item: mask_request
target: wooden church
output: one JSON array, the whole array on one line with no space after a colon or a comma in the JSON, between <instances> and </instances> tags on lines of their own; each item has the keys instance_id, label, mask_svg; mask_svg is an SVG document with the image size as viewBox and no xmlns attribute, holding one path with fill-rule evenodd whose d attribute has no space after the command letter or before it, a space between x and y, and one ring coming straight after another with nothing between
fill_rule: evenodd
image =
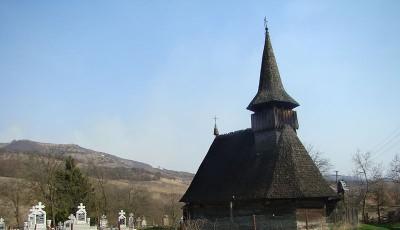
<instances>
[{"instance_id":1,"label":"wooden church","mask_svg":"<svg viewBox=\"0 0 400 230\"><path fill-rule=\"evenodd\" d=\"M189 187L180 201L185 203L183 213L185 221L202 220L202 229L323 229L327 228L327 217L334 208L338 199L336 194L329 186L310 157L297 135L298 124L297 115L293 109L300 105L285 91L282 83L272 47L269 33L266 27L265 40L258 91L246 109L254 112L251 116L251 128L237 131L227 134L217 135Z\"/></svg>"}]
</instances>

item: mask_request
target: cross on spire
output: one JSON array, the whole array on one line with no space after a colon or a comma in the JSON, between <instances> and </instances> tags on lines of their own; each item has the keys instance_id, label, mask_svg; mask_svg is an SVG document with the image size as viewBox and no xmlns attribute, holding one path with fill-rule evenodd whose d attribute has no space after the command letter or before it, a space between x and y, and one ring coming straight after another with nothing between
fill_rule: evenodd
<instances>
[{"instance_id":1,"label":"cross on spire","mask_svg":"<svg viewBox=\"0 0 400 230\"><path fill-rule=\"evenodd\" d=\"M268 22L265 15L264 20L264 28L267 32L268 31L268 27L267 24Z\"/></svg>"},{"instance_id":2,"label":"cross on spire","mask_svg":"<svg viewBox=\"0 0 400 230\"><path fill-rule=\"evenodd\" d=\"M217 126L217 121L218 117L214 116L213 120L214 118L214 133L213 131L214 135L214 136L218 136L219 134L219 132Z\"/></svg>"}]
</instances>

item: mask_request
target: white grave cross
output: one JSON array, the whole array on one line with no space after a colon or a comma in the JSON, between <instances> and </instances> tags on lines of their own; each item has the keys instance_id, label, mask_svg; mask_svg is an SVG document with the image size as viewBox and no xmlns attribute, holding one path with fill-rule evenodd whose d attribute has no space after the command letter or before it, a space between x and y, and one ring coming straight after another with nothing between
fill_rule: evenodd
<instances>
[{"instance_id":1,"label":"white grave cross","mask_svg":"<svg viewBox=\"0 0 400 230\"><path fill-rule=\"evenodd\" d=\"M28 226L31 228L33 228L35 224L35 220L36 210L35 206L31 206L33 207L30 210L29 208L28 221Z\"/></svg>"},{"instance_id":2,"label":"white grave cross","mask_svg":"<svg viewBox=\"0 0 400 230\"><path fill-rule=\"evenodd\" d=\"M39 210L43 210L44 207L45 209L45 205L42 204L42 202L39 202L37 206L35 207Z\"/></svg>"},{"instance_id":3,"label":"white grave cross","mask_svg":"<svg viewBox=\"0 0 400 230\"><path fill-rule=\"evenodd\" d=\"M125 213L122 209L119 213L119 215L118 220L120 225L125 226L126 226L126 220Z\"/></svg>"},{"instance_id":4,"label":"white grave cross","mask_svg":"<svg viewBox=\"0 0 400 230\"><path fill-rule=\"evenodd\" d=\"M47 226L46 225L46 212L42 209L45 208L45 204L44 206L40 201L35 207L35 209L34 213L36 230L45 230Z\"/></svg>"},{"instance_id":5,"label":"white grave cross","mask_svg":"<svg viewBox=\"0 0 400 230\"><path fill-rule=\"evenodd\" d=\"M78 207L78 211L76 213L77 224L86 224L86 218L87 214L85 208L85 207L81 202L80 205Z\"/></svg>"},{"instance_id":6,"label":"white grave cross","mask_svg":"<svg viewBox=\"0 0 400 230\"><path fill-rule=\"evenodd\" d=\"M132 213L129 214L128 225L130 229L134 229L134 214Z\"/></svg>"},{"instance_id":7,"label":"white grave cross","mask_svg":"<svg viewBox=\"0 0 400 230\"><path fill-rule=\"evenodd\" d=\"M102 229L106 228L108 223L106 215L103 214L100 221L100 228Z\"/></svg>"},{"instance_id":8,"label":"white grave cross","mask_svg":"<svg viewBox=\"0 0 400 230\"><path fill-rule=\"evenodd\" d=\"M0 217L0 230L5 230L5 226L4 219Z\"/></svg>"},{"instance_id":9,"label":"white grave cross","mask_svg":"<svg viewBox=\"0 0 400 230\"><path fill-rule=\"evenodd\" d=\"M41 203L43 202L39 202L38 205L34 206L36 207L36 224L39 225L45 225L46 223L46 214L44 210L42 209L46 207Z\"/></svg>"}]
</instances>

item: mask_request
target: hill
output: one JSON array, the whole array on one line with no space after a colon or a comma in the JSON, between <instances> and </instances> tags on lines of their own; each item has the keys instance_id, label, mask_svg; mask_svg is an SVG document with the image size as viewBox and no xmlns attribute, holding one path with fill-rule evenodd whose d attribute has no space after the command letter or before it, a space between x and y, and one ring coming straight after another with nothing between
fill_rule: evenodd
<instances>
[{"instance_id":1,"label":"hill","mask_svg":"<svg viewBox=\"0 0 400 230\"><path fill-rule=\"evenodd\" d=\"M29 207L38 201L44 199L35 188L35 180L39 177L46 177L40 167L55 165L63 166L64 159L69 156L73 157L80 170L88 175L96 193L96 198L101 197L107 198L107 215L111 219L115 218L120 209L140 215L146 216L151 223L159 223L163 215L173 208L173 210L180 210L179 198L186 190L194 175L190 173L152 167L150 164L122 158L108 153L91 150L75 144L64 144L42 143L29 140L16 140L9 143L0 143L0 205L4 208L0 209L0 216L4 217L13 226L21 225L21 220L25 220ZM17 196L25 198L19 202L17 207L13 199ZM96 218L95 208L88 211ZM18 224L16 212L20 222Z\"/></svg>"},{"instance_id":2,"label":"hill","mask_svg":"<svg viewBox=\"0 0 400 230\"><path fill-rule=\"evenodd\" d=\"M15 140L9 143L0 143L0 159L10 158L14 154L39 156L52 157L60 159L70 156L74 158L80 167L84 168L93 165L104 168L111 173L117 171L120 173L133 171L137 173L143 173L141 174L151 175L156 178L164 177L164 178L181 180L182 182L189 183L194 175L186 172L155 168L148 164L132 160L124 159L108 153L95 151L81 147L75 144L62 144L42 143L29 140ZM113 179L127 179L122 177Z\"/></svg>"}]
</instances>

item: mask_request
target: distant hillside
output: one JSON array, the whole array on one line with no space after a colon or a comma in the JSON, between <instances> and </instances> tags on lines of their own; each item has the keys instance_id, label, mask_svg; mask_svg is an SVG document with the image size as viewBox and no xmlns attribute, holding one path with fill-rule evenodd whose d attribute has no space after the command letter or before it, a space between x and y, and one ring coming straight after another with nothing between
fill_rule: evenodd
<instances>
[{"instance_id":1,"label":"distant hillside","mask_svg":"<svg viewBox=\"0 0 400 230\"><path fill-rule=\"evenodd\" d=\"M94 192L91 196L92 202L87 206L92 219L101 214L95 212L102 208L111 220L116 219L120 209L146 217L149 223L161 224L162 216L166 214L171 210L175 213L179 212L181 205L178 201L189 185L194 175L190 173L156 168L148 164L132 160L124 159L113 155L84 148L74 144L60 144L42 143L29 140L18 140L7 143L0 143L0 203L1 207L0 214L11 226L17 225L16 212L22 220L26 220L30 206L41 200L47 206L49 201L46 197L47 188L38 186L41 182L46 187L46 173L55 168L64 168L65 158L69 156L73 157L77 165L83 173L87 175ZM17 207L13 201L16 196L19 200Z\"/></svg>"},{"instance_id":2,"label":"distant hillside","mask_svg":"<svg viewBox=\"0 0 400 230\"><path fill-rule=\"evenodd\" d=\"M111 175L121 175L121 178L115 177L115 176L111 179L131 179L123 176L124 173L128 174L131 173L138 173L152 175L156 178L164 177L170 179L178 179L184 182L189 183L194 175L190 173L156 168L155 168L148 164L132 160L125 159L106 153L87 149L75 144L62 144L42 143L29 140L15 140L9 143L0 143L0 158L4 159L12 156L13 154L17 153L25 155L39 155L48 157L63 158L69 156L73 157L81 167L85 168L94 165L97 167L102 167ZM152 176L146 178L152 178Z\"/></svg>"},{"instance_id":3,"label":"distant hillside","mask_svg":"<svg viewBox=\"0 0 400 230\"><path fill-rule=\"evenodd\" d=\"M352 182L357 182L361 179L360 178L353 176L339 175L338 178L338 180L344 180L344 181L349 183ZM332 174L333 175L326 175L324 176L327 181L330 182L335 182L336 180L336 175Z\"/></svg>"}]
</instances>

